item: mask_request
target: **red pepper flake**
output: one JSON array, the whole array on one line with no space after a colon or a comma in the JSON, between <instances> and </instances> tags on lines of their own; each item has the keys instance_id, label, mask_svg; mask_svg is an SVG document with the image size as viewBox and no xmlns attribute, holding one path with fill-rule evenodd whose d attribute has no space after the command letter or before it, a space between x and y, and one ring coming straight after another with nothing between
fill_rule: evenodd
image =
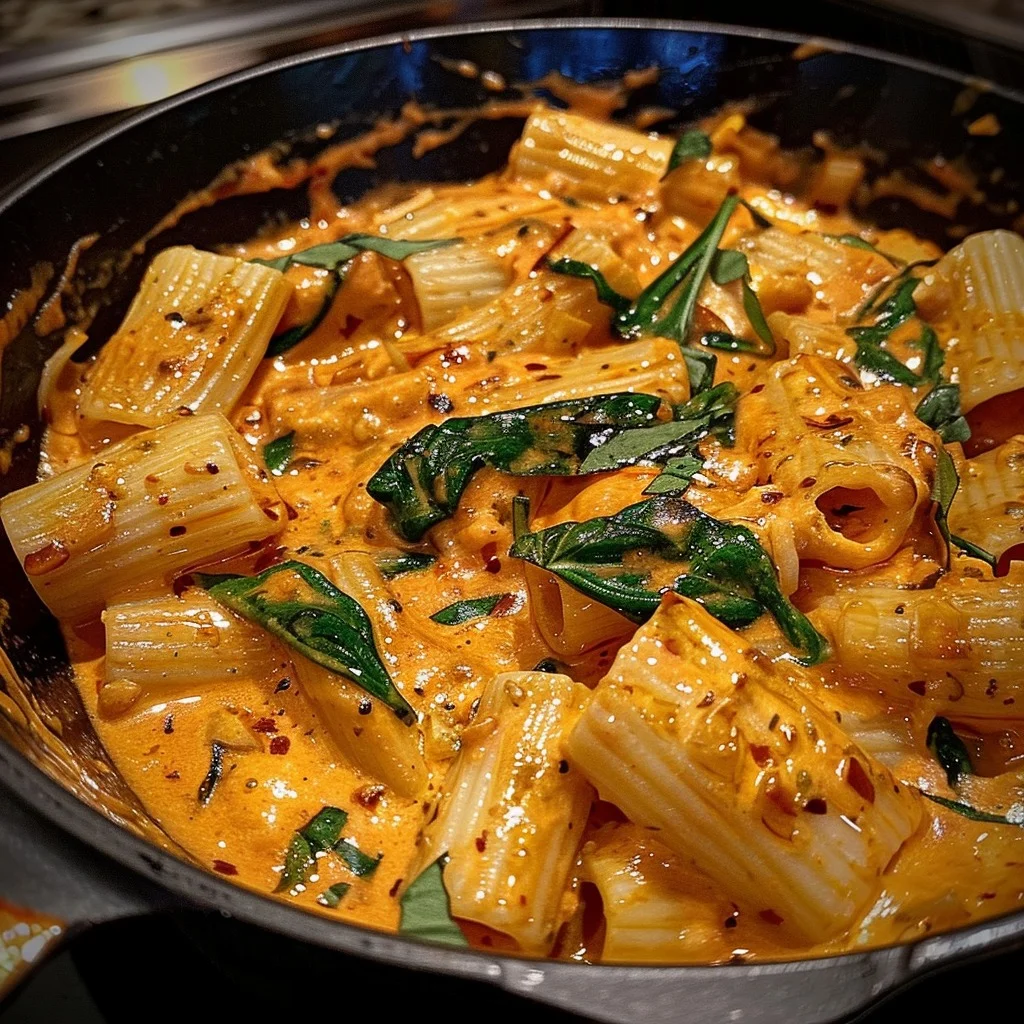
<instances>
[{"instance_id":1,"label":"red pepper flake","mask_svg":"<svg viewBox=\"0 0 1024 1024\"><path fill-rule=\"evenodd\" d=\"M807 477L802 480L799 487L806 489L813 487L817 482L816 477Z\"/></svg>"},{"instance_id":2,"label":"red pepper flake","mask_svg":"<svg viewBox=\"0 0 1024 1024\"><path fill-rule=\"evenodd\" d=\"M490 614L494 617L500 617L509 614L517 609L519 604L519 598L517 594L504 594L495 605Z\"/></svg>"},{"instance_id":3,"label":"red pepper flake","mask_svg":"<svg viewBox=\"0 0 1024 1024\"><path fill-rule=\"evenodd\" d=\"M170 528L169 533L170 537L180 537L186 534L187 528L183 525L177 525Z\"/></svg>"},{"instance_id":4,"label":"red pepper flake","mask_svg":"<svg viewBox=\"0 0 1024 1024\"><path fill-rule=\"evenodd\" d=\"M175 781L180 779L180 773L177 769L165 775L165 778L169 780Z\"/></svg>"},{"instance_id":5,"label":"red pepper flake","mask_svg":"<svg viewBox=\"0 0 1024 1024\"><path fill-rule=\"evenodd\" d=\"M475 846L477 850L481 854L485 852L487 844L487 837L488 833L486 829L475 839Z\"/></svg>"},{"instance_id":6,"label":"red pepper flake","mask_svg":"<svg viewBox=\"0 0 1024 1024\"><path fill-rule=\"evenodd\" d=\"M262 717L255 722L252 727L253 731L263 733L277 733L277 724L272 717Z\"/></svg>"},{"instance_id":7,"label":"red pepper flake","mask_svg":"<svg viewBox=\"0 0 1024 1024\"><path fill-rule=\"evenodd\" d=\"M751 744L749 748L752 757L756 764L761 767L765 767L772 762L771 749L768 745Z\"/></svg>"},{"instance_id":8,"label":"red pepper flake","mask_svg":"<svg viewBox=\"0 0 1024 1024\"><path fill-rule=\"evenodd\" d=\"M386 791L386 787L381 784L365 785L354 791L353 798L359 805L367 809L372 809L376 807Z\"/></svg>"},{"instance_id":9,"label":"red pepper flake","mask_svg":"<svg viewBox=\"0 0 1024 1024\"><path fill-rule=\"evenodd\" d=\"M714 703L715 695L713 691L707 691L696 706L699 708L709 707ZM671 652L675 654L679 652Z\"/></svg>"},{"instance_id":10,"label":"red pepper flake","mask_svg":"<svg viewBox=\"0 0 1024 1024\"><path fill-rule=\"evenodd\" d=\"M237 867L229 862L218 859L213 859L213 866L214 870L224 875L233 876L238 874Z\"/></svg>"},{"instance_id":11,"label":"red pepper flake","mask_svg":"<svg viewBox=\"0 0 1024 1024\"><path fill-rule=\"evenodd\" d=\"M444 414L452 412L455 406L453 400L447 395L443 393L429 393L427 399L428 405L435 411Z\"/></svg>"},{"instance_id":12,"label":"red pepper flake","mask_svg":"<svg viewBox=\"0 0 1024 1024\"><path fill-rule=\"evenodd\" d=\"M60 541L52 541L40 549L25 556L23 564L25 571L29 576L41 576L56 570L66 563L70 557L70 553Z\"/></svg>"},{"instance_id":13,"label":"red pepper flake","mask_svg":"<svg viewBox=\"0 0 1024 1024\"><path fill-rule=\"evenodd\" d=\"M285 736L274 736L270 743L270 754L281 755L287 754L290 748L290 739Z\"/></svg>"},{"instance_id":14,"label":"red pepper flake","mask_svg":"<svg viewBox=\"0 0 1024 1024\"><path fill-rule=\"evenodd\" d=\"M873 804L875 799L875 787L857 758L851 756L846 781L865 801Z\"/></svg>"},{"instance_id":15,"label":"red pepper flake","mask_svg":"<svg viewBox=\"0 0 1024 1024\"><path fill-rule=\"evenodd\" d=\"M169 714L164 718L163 728L163 732L168 735L174 733L173 714Z\"/></svg>"},{"instance_id":16,"label":"red pepper flake","mask_svg":"<svg viewBox=\"0 0 1024 1024\"><path fill-rule=\"evenodd\" d=\"M772 491L763 491L760 496L761 503L771 505L780 501L784 498L784 494L782 492Z\"/></svg>"},{"instance_id":17,"label":"red pepper flake","mask_svg":"<svg viewBox=\"0 0 1024 1024\"><path fill-rule=\"evenodd\" d=\"M784 919L776 912L770 908L759 912L759 917L766 922L773 925L779 925L783 923Z\"/></svg>"},{"instance_id":18,"label":"red pepper flake","mask_svg":"<svg viewBox=\"0 0 1024 1024\"><path fill-rule=\"evenodd\" d=\"M926 692L926 683L922 679L908 684L908 689L912 692L920 696L925 696Z\"/></svg>"},{"instance_id":19,"label":"red pepper flake","mask_svg":"<svg viewBox=\"0 0 1024 1024\"><path fill-rule=\"evenodd\" d=\"M207 472L211 475L217 475L220 471L219 467L216 463L212 462L207 462L205 467Z\"/></svg>"},{"instance_id":20,"label":"red pepper flake","mask_svg":"<svg viewBox=\"0 0 1024 1024\"><path fill-rule=\"evenodd\" d=\"M812 814L823 815L827 813L827 803L825 799L820 797L815 797L808 800L804 807L805 811Z\"/></svg>"},{"instance_id":21,"label":"red pepper flake","mask_svg":"<svg viewBox=\"0 0 1024 1024\"><path fill-rule=\"evenodd\" d=\"M501 572L501 562L497 555L497 544L493 542L489 542L481 548L481 555L483 558L485 571L494 574Z\"/></svg>"},{"instance_id":22,"label":"red pepper flake","mask_svg":"<svg viewBox=\"0 0 1024 1024\"><path fill-rule=\"evenodd\" d=\"M1012 546L1006 550L999 556L996 567L994 571L995 576L1000 577L1007 575L1009 572L1011 563L1015 561L1024 561L1024 543L1020 543Z\"/></svg>"}]
</instances>

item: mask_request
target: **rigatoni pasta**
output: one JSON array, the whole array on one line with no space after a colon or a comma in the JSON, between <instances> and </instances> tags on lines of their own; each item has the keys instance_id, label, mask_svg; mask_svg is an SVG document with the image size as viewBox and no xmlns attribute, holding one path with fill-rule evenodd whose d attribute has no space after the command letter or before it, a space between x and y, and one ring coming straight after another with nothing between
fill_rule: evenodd
<instances>
[{"instance_id":1,"label":"rigatoni pasta","mask_svg":"<svg viewBox=\"0 0 1024 1024\"><path fill-rule=\"evenodd\" d=\"M588 88L567 111L521 102L491 112L525 121L505 167L473 183L390 183L343 204L329 179L428 123L414 156L470 127L462 113L446 128L417 107L285 174L311 173L309 219L267 224L256 239L206 252L180 245L156 254L121 328L85 363L67 363L89 325L76 326L50 363L41 397L48 416L38 483L3 498L0 516L23 569L62 625L85 709L118 770L173 840L210 869L318 914L435 941L558 959L655 964L798 959L899 942L1019 908L1024 896L1019 766L1024 652L1020 389L1021 238L1004 230L967 238L945 256L934 242L864 223L849 207L871 190L872 163L851 152L788 153L734 109L672 134L608 115L618 94ZM274 154L262 154L215 193L282 185Z\"/></svg>"}]
</instances>

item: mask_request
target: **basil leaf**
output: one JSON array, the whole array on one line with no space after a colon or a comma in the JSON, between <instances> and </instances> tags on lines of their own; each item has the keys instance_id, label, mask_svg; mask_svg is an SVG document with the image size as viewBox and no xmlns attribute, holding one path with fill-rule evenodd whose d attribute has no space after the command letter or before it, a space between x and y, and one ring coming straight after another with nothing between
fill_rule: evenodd
<instances>
[{"instance_id":1,"label":"basil leaf","mask_svg":"<svg viewBox=\"0 0 1024 1024\"><path fill-rule=\"evenodd\" d=\"M827 642L781 592L773 564L750 529L714 520L674 493L651 497L610 516L562 524L518 537L509 553L559 576L564 582L640 624L656 610L663 592L650 589L644 577L626 569L625 556L640 552L670 562L688 563L688 569L678 576L670 588L696 600L733 629L747 625L764 610L773 615L785 636L802 652L801 664L816 664L829 655Z\"/></svg>"},{"instance_id":2,"label":"basil leaf","mask_svg":"<svg viewBox=\"0 0 1024 1024\"><path fill-rule=\"evenodd\" d=\"M765 347L761 354L768 357L774 356L776 349L775 341L757 295L750 283L749 274L743 278L742 289L744 311L755 332Z\"/></svg>"},{"instance_id":3,"label":"basil leaf","mask_svg":"<svg viewBox=\"0 0 1024 1024\"><path fill-rule=\"evenodd\" d=\"M712 143L710 137L704 132L697 130L689 130L678 139L671 152L668 165L669 173L685 162L694 159L705 160L712 154Z\"/></svg>"},{"instance_id":4,"label":"basil leaf","mask_svg":"<svg viewBox=\"0 0 1024 1024\"><path fill-rule=\"evenodd\" d=\"M717 359L714 353L698 347L687 346L681 350L687 367L691 395L695 396L705 392L712 387L717 364Z\"/></svg>"},{"instance_id":5,"label":"basil leaf","mask_svg":"<svg viewBox=\"0 0 1024 1024\"><path fill-rule=\"evenodd\" d=\"M406 540L418 541L428 529L452 515L470 479L484 465L515 476L547 475L576 476L587 454L623 429L653 424L662 400L652 395L622 393L547 404L471 418L452 418L441 424L426 426L390 456L367 483L367 493L390 510L397 530Z\"/></svg>"},{"instance_id":6,"label":"basil leaf","mask_svg":"<svg viewBox=\"0 0 1024 1024\"><path fill-rule=\"evenodd\" d=\"M684 455L667 461L662 471L643 491L644 495L679 493L684 491L689 487L693 477L703 468L703 459L692 455Z\"/></svg>"},{"instance_id":7,"label":"basil leaf","mask_svg":"<svg viewBox=\"0 0 1024 1024\"><path fill-rule=\"evenodd\" d=\"M299 561L289 561L270 568L254 576L193 574L194 580L218 602L267 630L311 660L350 680L386 705L408 726L416 721L415 712L394 686L376 650L371 622L357 602L337 588L313 567Z\"/></svg>"},{"instance_id":8,"label":"basil leaf","mask_svg":"<svg viewBox=\"0 0 1024 1024\"><path fill-rule=\"evenodd\" d=\"M373 251L395 261L400 261L413 254L455 244L459 239L408 241L393 239L383 236L355 232L333 242L325 243L269 260L255 258L249 261L284 272L293 265L301 265L336 271L362 251Z\"/></svg>"},{"instance_id":9,"label":"basil leaf","mask_svg":"<svg viewBox=\"0 0 1024 1024\"><path fill-rule=\"evenodd\" d=\"M927 733L927 745L945 772L949 786L955 788L963 777L974 774L973 767L966 747L956 734L950 722L945 717L937 716L930 723Z\"/></svg>"},{"instance_id":10,"label":"basil leaf","mask_svg":"<svg viewBox=\"0 0 1024 1024\"><path fill-rule=\"evenodd\" d=\"M727 332L710 332L703 335L701 339L701 344L709 348L732 352L740 352L754 354L761 353L761 346L754 342L739 338Z\"/></svg>"},{"instance_id":11,"label":"basil leaf","mask_svg":"<svg viewBox=\"0 0 1024 1024\"><path fill-rule=\"evenodd\" d=\"M620 313L625 312L630 306L630 300L611 287L602 273L595 267L582 261L569 258L561 258L548 262L548 267L552 272L589 280L594 283L598 299Z\"/></svg>"},{"instance_id":12,"label":"basil leaf","mask_svg":"<svg viewBox=\"0 0 1024 1024\"><path fill-rule=\"evenodd\" d=\"M710 273L714 282L720 286L725 286L749 274L749 265L746 255L736 250L720 249L715 255L710 268Z\"/></svg>"},{"instance_id":13,"label":"basil leaf","mask_svg":"<svg viewBox=\"0 0 1024 1024\"><path fill-rule=\"evenodd\" d=\"M336 883L328 888L324 893L320 894L317 898L317 903L330 909L335 909L344 897L351 890L351 885L347 883Z\"/></svg>"},{"instance_id":14,"label":"basil leaf","mask_svg":"<svg viewBox=\"0 0 1024 1024\"><path fill-rule=\"evenodd\" d=\"M223 773L223 758L224 748L221 743L214 741L211 746L211 759L208 771L198 788L197 797L200 805L204 806L208 804L211 799Z\"/></svg>"},{"instance_id":15,"label":"basil leaf","mask_svg":"<svg viewBox=\"0 0 1024 1024\"><path fill-rule=\"evenodd\" d=\"M970 438L970 428L962 412L959 384L943 382L936 385L917 405L915 413L920 420L934 429L944 443L964 442Z\"/></svg>"},{"instance_id":16,"label":"basil leaf","mask_svg":"<svg viewBox=\"0 0 1024 1024\"><path fill-rule=\"evenodd\" d=\"M346 865L352 873L358 877L369 877L374 873L382 860L384 854L379 854L375 857L370 856L347 840L343 839L334 844L333 849L335 853Z\"/></svg>"},{"instance_id":17,"label":"basil leaf","mask_svg":"<svg viewBox=\"0 0 1024 1024\"><path fill-rule=\"evenodd\" d=\"M348 820L348 813L342 809L331 806L324 806L298 833L308 844L312 853L323 852L332 848L338 841L341 832Z\"/></svg>"},{"instance_id":18,"label":"basil leaf","mask_svg":"<svg viewBox=\"0 0 1024 1024\"><path fill-rule=\"evenodd\" d=\"M427 568L436 561L436 555L420 553L397 552L393 554L382 554L377 556L376 565L383 578L388 581L408 573L421 571Z\"/></svg>"},{"instance_id":19,"label":"basil leaf","mask_svg":"<svg viewBox=\"0 0 1024 1024\"><path fill-rule=\"evenodd\" d=\"M1024 827L1024 820L1011 820L1007 816L981 811L964 802L952 800L919 789L922 796L931 801L970 820L981 822L1011 825L1017 827Z\"/></svg>"},{"instance_id":20,"label":"basil leaf","mask_svg":"<svg viewBox=\"0 0 1024 1024\"><path fill-rule=\"evenodd\" d=\"M357 250L375 252L393 261L401 261L411 255L449 246L458 243L462 239L456 238L413 241L394 239L383 236L360 233L346 235L341 241Z\"/></svg>"},{"instance_id":21,"label":"basil leaf","mask_svg":"<svg viewBox=\"0 0 1024 1024\"><path fill-rule=\"evenodd\" d=\"M936 473L931 495L931 499L935 504L935 522L947 544L951 541L947 518L952 502L959 487L959 477L954 463L946 448L940 448L937 454Z\"/></svg>"},{"instance_id":22,"label":"basil leaf","mask_svg":"<svg viewBox=\"0 0 1024 1024\"><path fill-rule=\"evenodd\" d=\"M269 442L263 446L263 459L267 469L275 476L282 476L293 458L295 431L292 431Z\"/></svg>"},{"instance_id":23,"label":"basil leaf","mask_svg":"<svg viewBox=\"0 0 1024 1024\"><path fill-rule=\"evenodd\" d=\"M288 351L311 334L326 317L331 307L338 289L344 278L345 269L339 269L326 285L324 298L319 309L312 319L303 324L300 324L272 337L268 345L265 357L272 358L283 354Z\"/></svg>"},{"instance_id":24,"label":"basil leaf","mask_svg":"<svg viewBox=\"0 0 1024 1024\"><path fill-rule=\"evenodd\" d=\"M724 444L731 447L735 442L735 408L740 396L738 390L732 382L726 381L714 387L695 394L686 402L674 407L674 419L679 420L699 419L706 424L707 433L716 437Z\"/></svg>"},{"instance_id":25,"label":"basil leaf","mask_svg":"<svg viewBox=\"0 0 1024 1024\"><path fill-rule=\"evenodd\" d=\"M439 624L449 626L460 625L479 618L508 613L502 609L513 609L517 603L517 595L510 593L502 593L478 598L459 601L449 605L432 615L431 620Z\"/></svg>"},{"instance_id":26,"label":"basil leaf","mask_svg":"<svg viewBox=\"0 0 1024 1024\"><path fill-rule=\"evenodd\" d=\"M315 864L315 854L330 849L337 841L341 831L349 817L344 810L326 805L301 829L295 832L286 851L284 868L275 892L292 891L298 886L305 883L310 869Z\"/></svg>"},{"instance_id":27,"label":"basil leaf","mask_svg":"<svg viewBox=\"0 0 1024 1024\"><path fill-rule=\"evenodd\" d=\"M444 885L442 865L447 859L446 854L427 867L410 885L400 900L400 921L397 933L431 942L467 948L468 943L461 930L452 918L450 900Z\"/></svg>"},{"instance_id":28,"label":"basil leaf","mask_svg":"<svg viewBox=\"0 0 1024 1024\"><path fill-rule=\"evenodd\" d=\"M976 558L985 562L995 571L998 565L998 560L997 556L960 536L954 534L950 534L950 538L951 542L969 556Z\"/></svg>"}]
</instances>

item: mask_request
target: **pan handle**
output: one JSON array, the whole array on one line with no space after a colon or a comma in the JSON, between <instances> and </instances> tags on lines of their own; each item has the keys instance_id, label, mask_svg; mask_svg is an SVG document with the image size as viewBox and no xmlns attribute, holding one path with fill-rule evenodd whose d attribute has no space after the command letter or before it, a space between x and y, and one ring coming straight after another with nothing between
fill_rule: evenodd
<instances>
[{"instance_id":1,"label":"pan handle","mask_svg":"<svg viewBox=\"0 0 1024 1024\"><path fill-rule=\"evenodd\" d=\"M180 899L128 871L34 813L30 807L6 787L0 785L0 1005L27 976L70 937L95 924L183 905Z\"/></svg>"}]
</instances>

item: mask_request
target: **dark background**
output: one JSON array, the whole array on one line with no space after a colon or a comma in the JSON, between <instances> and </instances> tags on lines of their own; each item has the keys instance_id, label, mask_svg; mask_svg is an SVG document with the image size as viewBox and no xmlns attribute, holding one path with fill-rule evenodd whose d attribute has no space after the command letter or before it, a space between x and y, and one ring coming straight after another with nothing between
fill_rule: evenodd
<instances>
[{"instance_id":1,"label":"dark background","mask_svg":"<svg viewBox=\"0 0 1024 1024\"><path fill-rule=\"evenodd\" d=\"M480 1021L523 1014L537 1024L580 1020L477 984L430 976L354 960L346 973L337 954L283 940L215 914L181 911L98 926L72 940L31 978L0 1014L0 1024L117 1024L149 1017L195 1021L246 1019L327 1019L352 1014L423 1019L471 1014ZM1007 46L962 36L951 29L852 0L788 3L695 0L670 5L615 0L595 5L593 12L616 16L666 16L749 25L838 38L937 63L1024 90L1024 53ZM1013 980L1024 967L1024 953L1018 952L948 971L897 995L859 1018L875 1024L891 1020L946 1020L969 1000L975 1014L983 1018L998 1012L994 993L1013 1006ZM0 142L0 191L76 143L125 116L116 114ZM248 969L249 962L269 962L279 965L273 978Z\"/></svg>"}]
</instances>

